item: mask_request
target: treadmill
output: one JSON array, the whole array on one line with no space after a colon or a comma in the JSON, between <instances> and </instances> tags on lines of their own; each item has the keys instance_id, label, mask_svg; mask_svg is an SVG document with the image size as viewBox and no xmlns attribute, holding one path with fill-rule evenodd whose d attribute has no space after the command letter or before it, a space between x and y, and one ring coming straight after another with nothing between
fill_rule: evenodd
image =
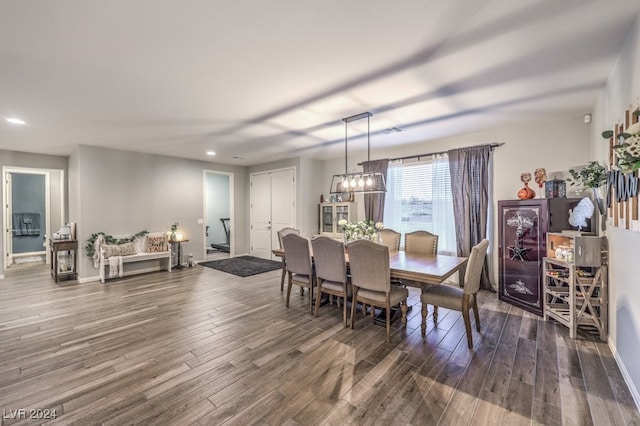
<instances>
[{"instance_id":1,"label":"treadmill","mask_svg":"<svg viewBox=\"0 0 640 426\"><path fill-rule=\"evenodd\" d=\"M226 242L218 243L211 243L210 246L214 249L220 251L230 253L230 218L220 218L220 220L224 229L226 238Z\"/></svg>"}]
</instances>

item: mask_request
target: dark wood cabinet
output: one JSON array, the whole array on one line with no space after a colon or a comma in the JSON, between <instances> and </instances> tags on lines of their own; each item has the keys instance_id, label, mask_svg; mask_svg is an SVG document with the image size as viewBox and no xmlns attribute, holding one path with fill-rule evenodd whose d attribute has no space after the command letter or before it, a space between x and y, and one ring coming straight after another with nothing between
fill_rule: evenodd
<instances>
[{"instance_id":1,"label":"dark wood cabinet","mask_svg":"<svg viewBox=\"0 0 640 426\"><path fill-rule=\"evenodd\" d=\"M546 232L558 232L564 230L578 229L569 225L569 210L574 208L581 198L542 198L528 200L503 200L498 202L498 215L499 237L498 247L499 261L499 299L541 316L543 315L543 283L543 259L546 255ZM582 231L591 232L591 221Z\"/></svg>"}]
</instances>

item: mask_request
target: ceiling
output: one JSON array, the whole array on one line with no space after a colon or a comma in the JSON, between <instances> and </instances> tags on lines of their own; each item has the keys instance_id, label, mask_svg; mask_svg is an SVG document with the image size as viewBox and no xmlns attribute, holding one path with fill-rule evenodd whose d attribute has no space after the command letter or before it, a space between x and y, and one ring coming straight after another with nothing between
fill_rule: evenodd
<instances>
[{"instance_id":1,"label":"ceiling","mask_svg":"<svg viewBox=\"0 0 640 426\"><path fill-rule=\"evenodd\" d=\"M324 159L344 155L344 117L371 111L372 148L420 142L542 116L589 113L612 68L631 26L640 12L640 0L618 0L614 3L598 0L407 0L393 1L371 0L202 0L16 1L0 0L0 117L20 117L27 125L13 125L0 119L0 149L68 155L78 143L247 166L297 156ZM349 123L350 147L365 147L366 120ZM217 151L216 157L206 157L206 150Z\"/></svg>"}]
</instances>

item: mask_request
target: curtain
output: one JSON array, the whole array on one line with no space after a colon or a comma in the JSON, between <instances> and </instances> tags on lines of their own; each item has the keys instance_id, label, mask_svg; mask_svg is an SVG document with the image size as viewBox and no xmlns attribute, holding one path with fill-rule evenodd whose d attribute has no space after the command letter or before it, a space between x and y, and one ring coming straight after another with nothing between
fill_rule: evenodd
<instances>
[{"instance_id":1,"label":"curtain","mask_svg":"<svg viewBox=\"0 0 640 426\"><path fill-rule=\"evenodd\" d=\"M444 155L436 155L432 163L432 205L433 229L431 232L438 234L438 253L448 255L456 255L457 251L456 235L455 226L451 186L451 182L448 157L445 153Z\"/></svg>"},{"instance_id":2,"label":"curtain","mask_svg":"<svg viewBox=\"0 0 640 426\"><path fill-rule=\"evenodd\" d=\"M386 183L387 191L385 199L384 218L384 223L386 228L390 228L396 230L397 232L401 232L400 225L402 221L403 172L403 164L402 160L389 161Z\"/></svg>"},{"instance_id":3,"label":"curtain","mask_svg":"<svg viewBox=\"0 0 640 426\"><path fill-rule=\"evenodd\" d=\"M375 222L373 223L383 222L384 217L385 193L377 194L379 193L368 194L364 193L364 199L365 215L366 219ZM387 172L389 161L390 160L385 159L381 160L376 160L363 163L363 171L366 172L382 173L386 183L387 177Z\"/></svg>"},{"instance_id":4,"label":"curtain","mask_svg":"<svg viewBox=\"0 0 640 426\"><path fill-rule=\"evenodd\" d=\"M451 180L451 186L453 197L453 211L455 218L457 249L458 256L468 257L473 247L486 237L487 231L489 172L489 162L492 149L490 145L483 145L457 149L448 151ZM487 258L485 258L480 284L480 288L495 291L490 281Z\"/></svg>"}]
</instances>

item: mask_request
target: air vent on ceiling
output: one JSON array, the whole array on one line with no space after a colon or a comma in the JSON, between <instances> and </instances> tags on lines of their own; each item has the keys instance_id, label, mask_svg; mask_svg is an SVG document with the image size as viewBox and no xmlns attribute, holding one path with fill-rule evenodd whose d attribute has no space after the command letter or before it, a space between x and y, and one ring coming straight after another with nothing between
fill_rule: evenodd
<instances>
[{"instance_id":1,"label":"air vent on ceiling","mask_svg":"<svg viewBox=\"0 0 640 426\"><path fill-rule=\"evenodd\" d=\"M404 131L401 128L397 127L392 127L390 128L389 128L384 131L386 134L397 133Z\"/></svg>"}]
</instances>

